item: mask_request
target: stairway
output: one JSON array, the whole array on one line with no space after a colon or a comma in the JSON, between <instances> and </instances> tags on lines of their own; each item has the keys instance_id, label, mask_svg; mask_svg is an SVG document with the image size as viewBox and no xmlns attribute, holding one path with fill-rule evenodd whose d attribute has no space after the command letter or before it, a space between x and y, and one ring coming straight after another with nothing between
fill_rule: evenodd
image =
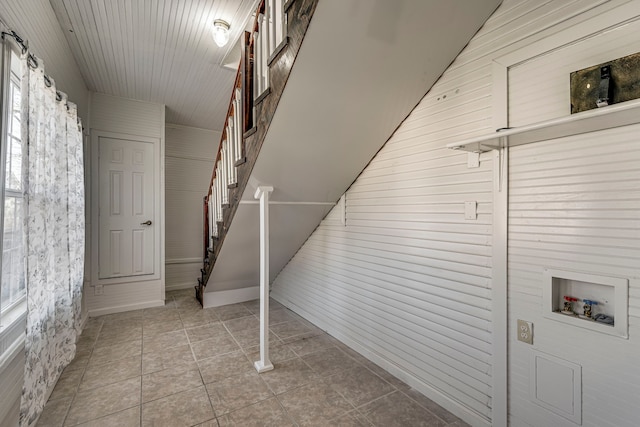
<instances>
[{"instance_id":1,"label":"stairway","mask_svg":"<svg viewBox=\"0 0 640 427\"><path fill-rule=\"evenodd\" d=\"M291 258L362 170L500 3L496 0L458 0L445 2L434 0L371 1L357 0L290 0L278 7L278 0L265 0L260 5L253 33L247 34L243 57L230 104L229 115L209 193L205 199L204 265L196 294L205 307L221 305L257 298L259 280L258 205L253 196L258 185L274 186L270 204L271 230L271 282ZM281 32L273 28L277 17L283 17Z\"/></svg>"}]
</instances>

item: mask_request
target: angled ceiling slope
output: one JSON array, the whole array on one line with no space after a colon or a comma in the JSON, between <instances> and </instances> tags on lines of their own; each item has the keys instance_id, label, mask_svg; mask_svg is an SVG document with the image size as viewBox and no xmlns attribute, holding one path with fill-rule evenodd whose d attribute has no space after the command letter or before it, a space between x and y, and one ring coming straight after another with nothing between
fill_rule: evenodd
<instances>
[{"instance_id":1,"label":"angled ceiling slope","mask_svg":"<svg viewBox=\"0 0 640 427\"><path fill-rule=\"evenodd\" d=\"M258 216L256 204L250 204L257 185L272 185L275 189L271 198L274 202L303 203L299 205L277 205L271 217L271 281L276 276L325 216L331 204L335 203L498 6L500 0L320 0L267 134L239 208L227 234L207 287L207 292L258 285ZM296 211L305 216L304 221L293 221ZM280 212L288 206L291 213Z\"/></svg>"}]
</instances>

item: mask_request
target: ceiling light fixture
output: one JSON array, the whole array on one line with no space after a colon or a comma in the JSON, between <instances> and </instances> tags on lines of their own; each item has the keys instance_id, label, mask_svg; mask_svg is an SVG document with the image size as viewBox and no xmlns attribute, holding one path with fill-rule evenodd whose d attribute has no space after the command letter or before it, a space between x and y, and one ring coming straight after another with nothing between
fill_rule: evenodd
<instances>
[{"instance_id":1,"label":"ceiling light fixture","mask_svg":"<svg viewBox=\"0 0 640 427\"><path fill-rule=\"evenodd\" d=\"M229 23L221 19L218 19L214 21L212 30L213 34L213 38L216 44L220 47L225 46L229 40L229 30L230 26Z\"/></svg>"}]
</instances>

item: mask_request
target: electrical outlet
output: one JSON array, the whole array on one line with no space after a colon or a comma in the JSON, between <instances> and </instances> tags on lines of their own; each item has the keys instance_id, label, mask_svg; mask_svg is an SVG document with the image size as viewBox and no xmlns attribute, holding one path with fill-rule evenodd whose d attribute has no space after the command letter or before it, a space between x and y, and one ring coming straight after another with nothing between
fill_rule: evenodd
<instances>
[{"instance_id":1,"label":"electrical outlet","mask_svg":"<svg viewBox=\"0 0 640 427\"><path fill-rule=\"evenodd\" d=\"M104 294L104 292L103 285L95 285L94 288L94 295L96 296L100 296Z\"/></svg>"},{"instance_id":2,"label":"electrical outlet","mask_svg":"<svg viewBox=\"0 0 640 427\"><path fill-rule=\"evenodd\" d=\"M517 322L517 339L522 342L533 345L533 326L532 322L530 322L518 319Z\"/></svg>"}]
</instances>

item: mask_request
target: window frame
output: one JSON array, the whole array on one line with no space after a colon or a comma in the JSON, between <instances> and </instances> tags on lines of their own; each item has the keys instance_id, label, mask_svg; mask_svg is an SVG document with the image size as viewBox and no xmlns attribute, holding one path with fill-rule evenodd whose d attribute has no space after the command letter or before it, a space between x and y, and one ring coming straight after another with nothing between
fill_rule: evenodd
<instances>
[{"instance_id":1,"label":"window frame","mask_svg":"<svg viewBox=\"0 0 640 427\"><path fill-rule=\"evenodd\" d=\"M7 37L0 41L0 155L0 178L2 178L0 185L0 194L1 198L0 215L0 284L2 279L2 264L4 249L4 213L5 195L9 194L23 199L22 191L16 191L12 189L5 189L6 158L8 150L9 137L8 132L8 121L12 119L10 115L13 107L13 101L10 97L13 77L11 69L12 53L20 55L20 48ZM17 345L24 340L26 324L26 288L25 294L0 311L0 372L13 353ZM0 294L2 290L0 286Z\"/></svg>"}]
</instances>

